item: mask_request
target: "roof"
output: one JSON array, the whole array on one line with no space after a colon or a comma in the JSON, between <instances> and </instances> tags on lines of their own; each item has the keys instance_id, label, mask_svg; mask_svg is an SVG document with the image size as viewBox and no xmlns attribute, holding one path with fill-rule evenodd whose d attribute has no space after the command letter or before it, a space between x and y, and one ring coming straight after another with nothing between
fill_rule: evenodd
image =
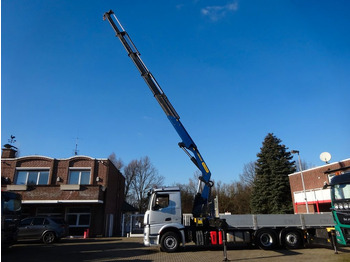
<instances>
[{"instance_id":1,"label":"roof","mask_svg":"<svg viewBox=\"0 0 350 262\"><path fill-rule=\"evenodd\" d=\"M350 183L350 172L347 172L347 173L340 175L334 176L331 180L330 185L341 184L346 183Z\"/></svg>"},{"instance_id":2,"label":"roof","mask_svg":"<svg viewBox=\"0 0 350 262\"><path fill-rule=\"evenodd\" d=\"M319 169L322 168L326 168L324 167L335 165L343 162L350 161L350 158L347 159L346 159L339 161L335 162L320 166L311 168L309 169L302 170L302 172L306 172ZM300 171L287 175L290 176L296 175L301 173Z\"/></svg>"},{"instance_id":3,"label":"roof","mask_svg":"<svg viewBox=\"0 0 350 262\"><path fill-rule=\"evenodd\" d=\"M27 159L34 158L40 158L50 160L56 160L60 161L69 160L86 158L87 159L99 161L107 161L109 160L112 165L113 165L119 170L112 161L108 158L94 158L89 156L81 155L77 155L67 158L52 158L47 156L37 155L27 155L29 156L24 156L13 158L1 158L2 161L14 161Z\"/></svg>"},{"instance_id":4,"label":"roof","mask_svg":"<svg viewBox=\"0 0 350 262\"><path fill-rule=\"evenodd\" d=\"M46 156L38 155L30 155L26 156L23 156L15 158L2 158L2 160L18 160L26 158L45 158L51 160L68 160L76 158L88 158L92 160L103 160L107 161L109 159L105 158L93 158L89 156L81 155L76 155L71 157L65 158L54 158Z\"/></svg>"},{"instance_id":5,"label":"roof","mask_svg":"<svg viewBox=\"0 0 350 262\"><path fill-rule=\"evenodd\" d=\"M136 212L139 210L137 209L125 201L123 201L122 210L122 212Z\"/></svg>"}]
</instances>

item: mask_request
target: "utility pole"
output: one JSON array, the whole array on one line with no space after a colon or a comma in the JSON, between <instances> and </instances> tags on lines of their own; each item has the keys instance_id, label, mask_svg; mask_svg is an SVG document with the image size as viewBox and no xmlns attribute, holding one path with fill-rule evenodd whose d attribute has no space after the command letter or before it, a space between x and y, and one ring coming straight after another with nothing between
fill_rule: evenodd
<instances>
[{"instance_id":1,"label":"utility pole","mask_svg":"<svg viewBox=\"0 0 350 262\"><path fill-rule=\"evenodd\" d=\"M292 155L293 154L297 154L298 156L299 167L301 176L302 184L303 188L304 196L306 207L307 214L309 214L309 210L308 205L306 192L305 187L303 175L301 162L300 155L298 150L291 150Z\"/></svg>"}]
</instances>

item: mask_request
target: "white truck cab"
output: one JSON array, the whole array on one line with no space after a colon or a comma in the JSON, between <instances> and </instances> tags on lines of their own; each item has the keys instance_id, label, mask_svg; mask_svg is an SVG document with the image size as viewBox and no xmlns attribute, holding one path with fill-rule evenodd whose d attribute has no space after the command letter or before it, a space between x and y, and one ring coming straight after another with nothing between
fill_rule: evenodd
<instances>
[{"instance_id":1,"label":"white truck cab","mask_svg":"<svg viewBox=\"0 0 350 262\"><path fill-rule=\"evenodd\" d=\"M168 187L164 188L151 189L150 196L148 207L144 217L144 242L145 246L149 246L160 245L162 249L168 252L175 251L177 250L181 241L184 245L185 241L184 230L185 228L182 223L181 199L180 190L178 187Z\"/></svg>"}]
</instances>

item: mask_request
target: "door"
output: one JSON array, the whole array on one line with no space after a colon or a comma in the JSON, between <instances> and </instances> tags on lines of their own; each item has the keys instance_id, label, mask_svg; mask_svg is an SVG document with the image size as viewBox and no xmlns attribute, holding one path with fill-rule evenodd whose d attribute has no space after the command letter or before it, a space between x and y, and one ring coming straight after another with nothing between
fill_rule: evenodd
<instances>
[{"instance_id":1,"label":"door","mask_svg":"<svg viewBox=\"0 0 350 262\"><path fill-rule=\"evenodd\" d=\"M22 220L19 229L19 237L24 238L40 239L43 231L45 231L47 226L44 222L45 222L45 218L35 217L36 218L31 218Z\"/></svg>"},{"instance_id":2,"label":"door","mask_svg":"<svg viewBox=\"0 0 350 262\"><path fill-rule=\"evenodd\" d=\"M30 226L33 219L34 218L26 218L28 219L23 219L20 224L18 230L19 230L18 233L18 237L21 238L28 238L28 236L30 233Z\"/></svg>"},{"instance_id":3,"label":"door","mask_svg":"<svg viewBox=\"0 0 350 262\"><path fill-rule=\"evenodd\" d=\"M175 191L173 192L157 192L155 196L153 196L153 200L151 207L151 211L149 214L149 223L151 226L150 230L151 230L150 234L157 234L161 228L166 224L175 223L181 223L181 206L180 191Z\"/></svg>"}]
</instances>

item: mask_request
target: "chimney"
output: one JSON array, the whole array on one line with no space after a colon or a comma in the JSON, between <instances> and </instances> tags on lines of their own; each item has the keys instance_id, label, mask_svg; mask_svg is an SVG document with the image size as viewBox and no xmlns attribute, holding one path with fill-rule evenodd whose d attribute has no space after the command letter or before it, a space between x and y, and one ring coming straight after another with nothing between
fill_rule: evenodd
<instances>
[{"instance_id":1,"label":"chimney","mask_svg":"<svg viewBox=\"0 0 350 262\"><path fill-rule=\"evenodd\" d=\"M2 153L1 158L16 158L17 150L17 148L11 145L7 144L5 144L3 149L2 147Z\"/></svg>"}]
</instances>

